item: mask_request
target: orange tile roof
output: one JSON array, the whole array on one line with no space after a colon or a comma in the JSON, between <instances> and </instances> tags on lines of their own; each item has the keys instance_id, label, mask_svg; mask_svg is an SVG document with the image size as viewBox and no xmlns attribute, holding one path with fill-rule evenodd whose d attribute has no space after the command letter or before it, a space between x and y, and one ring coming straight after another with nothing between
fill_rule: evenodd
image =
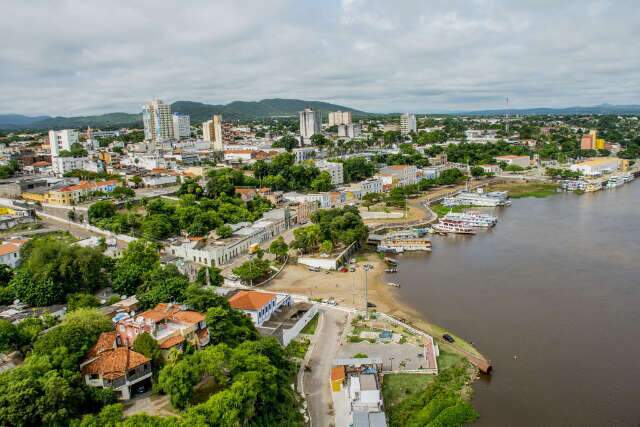
<instances>
[{"instance_id":1,"label":"orange tile roof","mask_svg":"<svg viewBox=\"0 0 640 427\"><path fill-rule=\"evenodd\" d=\"M40 161L32 164L33 167L39 167L50 166L51 164L50 162L44 161Z\"/></svg>"},{"instance_id":2,"label":"orange tile roof","mask_svg":"<svg viewBox=\"0 0 640 427\"><path fill-rule=\"evenodd\" d=\"M19 252L21 246L13 243L5 243L1 245L0 246L0 256L14 253Z\"/></svg>"},{"instance_id":3,"label":"orange tile roof","mask_svg":"<svg viewBox=\"0 0 640 427\"><path fill-rule=\"evenodd\" d=\"M91 348L87 354L87 357L94 357L103 352L107 350L113 349L116 345L116 331L110 332L105 332L100 335L95 345Z\"/></svg>"},{"instance_id":4,"label":"orange tile roof","mask_svg":"<svg viewBox=\"0 0 640 427\"><path fill-rule=\"evenodd\" d=\"M275 298L275 294L268 294L263 292L251 291L240 291L234 295L229 299L229 303L232 308L242 310L249 310L254 311L259 310Z\"/></svg>"},{"instance_id":5,"label":"orange tile roof","mask_svg":"<svg viewBox=\"0 0 640 427\"><path fill-rule=\"evenodd\" d=\"M178 309L174 307L170 307L165 303L160 303L154 308L141 313L138 316L157 322L167 318Z\"/></svg>"},{"instance_id":6,"label":"orange tile roof","mask_svg":"<svg viewBox=\"0 0 640 427\"><path fill-rule=\"evenodd\" d=\"M236 187L235 190L236 193L242 193L247 194L256 193L256 189L254 188L246 188Z\"/></svg>"},{"instance_id":7,"label":"orange tile roof","mask_svg":"<svg viewBox=\"0 0 640 427\"><path fill-rule=\"evenodd\" d=\"M165 341L159 344L159 348L163 350L166 350L178 345L185 341L185 338L181 335L175 335L165 340Z\"/></svg>"},{"instance_id":8,"label":"orange tile roof","mask_svg":"<svg viewBox=\"0 0 640 427\"><path fill-rule=\"evenodd\" d=\"M345 367L341 365L342 366L334 366L331 371L331 381L342 380L344 380L346 375L345 372Z\"/></svg>"},{"instance_id":9,"label":"orange tile roof","mask_svg":"<svg viewBox=\"0 0 640 427\"><path fill-rule=\"evenodd\" d=\"M180 323L195 324L205 320L205 316L195 311L179 311L171 315L171 319L180 322Z\"/></svg>"},{"instance_id":10,"label":"orange tile roof","mask_svg":"<svg viewBox=\"0 0 640 427\"><path fill-rule=\"evenodd\" d=\"M96 359L90 362L82 368L82 374L97 374L106 379L114 379L124 376L127 370L135 368L150 361L150 359L141 354L124 347L119 347L114 349L104 351L98 355Z\"/></svg>"}]
</instances>

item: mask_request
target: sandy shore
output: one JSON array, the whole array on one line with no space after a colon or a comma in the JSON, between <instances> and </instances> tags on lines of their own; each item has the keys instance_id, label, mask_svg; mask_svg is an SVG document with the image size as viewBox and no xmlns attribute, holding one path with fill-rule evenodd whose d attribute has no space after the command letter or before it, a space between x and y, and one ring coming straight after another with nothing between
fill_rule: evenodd
<instances>
[{"instance_id":1,"label":"sandy shore","mask_svg":"<svg viewBox=\"0 0 640 427\"><path fill-rule=\"evenodd\" d=\"M412 308L400 301L397 289L387 285L384 278L386 265L375 253L359 255L356 271L344 273L338 272L311 272L306 267L299 265L288 265L278 277L266 286L264 290L286 292L315 298L326 299L333 298L339 305L365 310L365 274L362 266L366 263L372 264L375 268L367 273L368 301L376 305L374 309L394 316L428 333L438 340L440 346L450 351L461 353L467 352L477 356L483 357L479 351L452 332L430 322ZM440 338L445 332L450 334L456 338L456 345L452 346Z\"/></svg>"}]
</instances>

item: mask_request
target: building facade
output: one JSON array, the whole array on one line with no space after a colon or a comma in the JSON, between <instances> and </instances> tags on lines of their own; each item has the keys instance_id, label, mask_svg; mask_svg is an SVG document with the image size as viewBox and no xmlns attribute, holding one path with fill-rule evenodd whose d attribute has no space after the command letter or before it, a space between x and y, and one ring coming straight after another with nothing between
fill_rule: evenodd
<instances>
[{"instance_id":1,"label":"building facade","mask_svg":"<svg viewBox=\"0 0 640 427\"><path fill-rule=\"evenodd\" d=\"M160 100L154 100L143 107L143 119L145 140L157 143L163 142L174 138L174 128L170 105Z\"/></svg>"},{"instance_id":2,"label":"building facade","mask_svg":"<svg viewBox=\"0 0 640 427\"><path fill-rule=\"evenodd\" d=\"M406 113L401 115L400 120L400 131L402 135L407 135L412 132L416 132L417 128L417 124L415 115Z\"/></svg>"},{"instance_id":3,"label":"building facade","mask_svg":"<svg viewBox=\"0 0 640 427\"><path fill-rule=\"evenodd\" d=\"M320 112L309 108L307 108L303 111L299 112L300 128L300 134L302 139L302 143L307 145L311 143L311 137L315 134L321 133L321 122L322 120Z\"/></svg>"},{"instance_id":4,"label":"building facade","mask_svg":"<svg viewBox=\"0 0 640 427\"><path fill-rule=\"evenodd\" d=\"M338 137L343 137L352 139L359 137L362 133L362 128L360 124L342 124L338 126Z\"/></svg>"},{"instance_id":5,"label":"building facade","mask_svg":"<svg viewBox=\"0 0 640 427\"><path fill-rule=\"evenodd\" d=\"M347 111L338 111L336 112L330 112L328 115L328 124L331 128L331 126L342 125L347 125L352 124L352 113Z\"/></svg>"},{"instance_id":6,"label":"building facade","mask_svg":"<svg viewBox=\"0 0 640 427\"><path fill-rule=\"evenodd\" d=\"M79 143L79 138L77 130L68 129L56 131L54 130L50 130L48 135L51 154L52 157L58 157L61 150L70 150L73 144Z\"/></svg>"},{"instance_id":7,"label":"building facade","mask_svg":"<svg viewBox=\"0 0 640 427\"><path fill-rule=\"evenodd\" d=\"M331 183L335 185L342 184L344 181L343 164L338 162L329 162L324 160L322 161L317 161L316 166L320 171L324 171L328 172L331 177Z\"/></svg>"},{"instance_id":8,"label":"building facade","mask_svg":"<svg viewBox=\"0 0 640 427\"><path fill-rule=\"evenodd\" d=\"M178 140L191 138L190 120L190 116L178 113L173 113L172 117L174 138Z\"/></svg>"}]
</instances>

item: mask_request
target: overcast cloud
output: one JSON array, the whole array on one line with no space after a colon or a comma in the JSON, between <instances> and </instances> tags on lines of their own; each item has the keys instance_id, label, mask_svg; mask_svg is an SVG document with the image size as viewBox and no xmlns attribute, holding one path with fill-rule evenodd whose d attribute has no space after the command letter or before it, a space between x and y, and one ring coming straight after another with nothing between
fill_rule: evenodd
<instances>
[{"instance_id":1,"label":"overcast cloud","mask_svg":"<svg viewBox=\"0 0 640 427\"><path fill-rule=\"evenodd\" d=\"M619 104L640 103L640 6L637 1L467 0L368 1L364 0L322 1L301 0L131 1L17 1L0 0L0 113L76 115L118 111L137 112L146 101L157 96L166 101L189 100L213 103L281 97L334 102L368 111L382 112L403 111L425 112L504 107L506 96L514 107L592 105L604 102Z\"/></svg>"}]
</instances>

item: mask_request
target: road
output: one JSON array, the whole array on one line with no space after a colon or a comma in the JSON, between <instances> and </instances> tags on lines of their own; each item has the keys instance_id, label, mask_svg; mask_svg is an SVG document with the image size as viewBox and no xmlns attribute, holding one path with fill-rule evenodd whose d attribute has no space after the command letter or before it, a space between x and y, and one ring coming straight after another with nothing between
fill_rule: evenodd
<instances>
[{"instance_id":1,"label":"road","mask_svg":"<svg viewBox=\"0 0 640 427\"><path fill-rule=\"evenodd\" d=\"M348 320L348 313L339 309L321 308L322 319L319 323L320 329L316 332L310 353L308 365L311 369L309 372L305 371L303 378L304 390L306 397L312 427L325 427L335 425L333 414L330 377L333 361L340 345L341 337Z\"/></svg>"}]
</instances>

